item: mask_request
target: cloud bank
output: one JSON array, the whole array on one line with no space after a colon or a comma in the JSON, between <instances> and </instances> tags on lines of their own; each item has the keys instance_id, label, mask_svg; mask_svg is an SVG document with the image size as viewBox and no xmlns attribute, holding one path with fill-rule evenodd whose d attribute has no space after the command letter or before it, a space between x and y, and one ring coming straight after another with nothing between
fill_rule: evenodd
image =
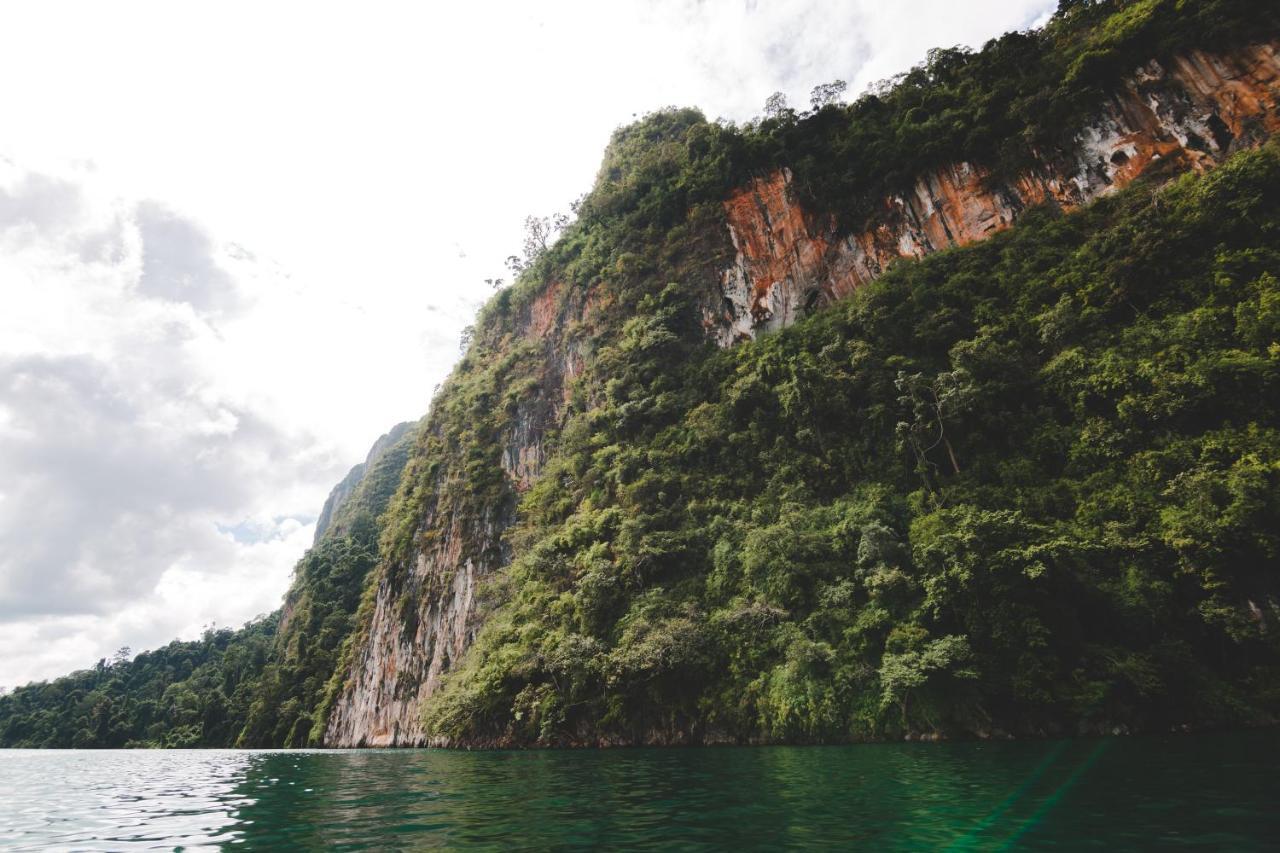
<instances>
[{"instance_id":1,"label":"cloud bank","mask_svg":"<svg viewBox=\"0 0 1280 853\"><path fill-rule=\"evenodd\" d=\"M277 606L289 565L305 547L318 498L341 471L340 459L314 435L292 428L242 395L220 375L221 357L231 358L223 331L254 310L254 295L243 287L251 279L199 224L153 201L97 201L83 184L8 166L0 184L0 278L7 293L0 327L0 649L0 684L12 685L71 666L86 665L118 645L151 646L213 622L228 624Z\"/></svg>"}]
</instances>

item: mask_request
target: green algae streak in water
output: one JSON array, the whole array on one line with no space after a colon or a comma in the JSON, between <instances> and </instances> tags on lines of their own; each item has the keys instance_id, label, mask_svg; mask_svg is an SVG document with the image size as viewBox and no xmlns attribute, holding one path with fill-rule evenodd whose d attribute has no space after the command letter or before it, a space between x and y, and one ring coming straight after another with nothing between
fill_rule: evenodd
<instances>
[{"instance_id":1,"label":"green algae streak in water","mask_svg":"<svg viewBox=\"0 0 1280 853\"><path fill-rule=\"evenodd\" d=\"M1000 850L1005 849L1266 849L1280 841L1280 803L1275 772L1280 763L1280 732L1033 742L647 750L507 752L391 751L276 752L198 751L0 751L0 849L168 849L207 846L369 849L618 847L661 849L738 849L815 848Z\"/></svg>"}]
</instances>

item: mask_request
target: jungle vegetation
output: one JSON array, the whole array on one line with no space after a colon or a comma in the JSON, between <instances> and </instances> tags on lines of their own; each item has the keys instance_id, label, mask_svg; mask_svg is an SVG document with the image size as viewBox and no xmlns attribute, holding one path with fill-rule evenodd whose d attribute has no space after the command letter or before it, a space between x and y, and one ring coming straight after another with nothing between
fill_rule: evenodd
<instances>
[{"instance_id":1,"label":"jungle vegetation","mask_svg":"<svg viewBox=\"0 0 1280 853\"><path fill-rule=\"evenodd\" d=\"M856 295L772 336L713 353L692 329L691 291L676 281L642 298L615 338L601 343L547 469L520 504L512 567L494 583L495 610L463 665L425 711L432 730L457 742L570 744L607 740L831 741L931 732L1035 734L1273 722L1280 703L1280 146L1238 155L1208 176L1142 183L1070 216L1045 208L989 241L899 265Z\"/></svg>"},{"instance_id":2,"label":"jungle vegetation","mask_svg":"<svg viewBox=\"0 0 1280 853\"><path fill-rule=\"evenodd\" d=\"M298 562L284 608L236 629L210 627L197 641L175 641L162 648L130 656L126 650L87 669L54 680L20 687L0 699L0 747L157 747L306 746L316 711L329 684L342 643L349 637L365 577L377 561L378 518L395 491L414 440L414 431L396 428L391 445L373 459L312 549Z\"/></svg>"},{"instance_id":3,"label":"jungle vegetation","mask_svg":"<svg viewBox=\"0 0 1280 853\"><path fill-rule=\"evenodd\" d=\"M923 170L965 159L999 179L1072 152L1077 132L1117 84L1138 66L1195 48L1224 49L1280 33L1280 8L1261 0L1066 0L1042 30L1004 35L976 51L952 47L845 105L833 86L800 112L773 98L764 117L739 126L687 109L665 109L615 133L596 182L556 241L524 256L469 330L463 355L421 427L390 451L298 568L283 612L0 696L0 746L252 746L316 744L380 585L400 585L429 506L444 506L471 526L513 521L493 558L510 565L490 579L483 632L424 712L429 731L458 743L569 744L611 740L833 741L933 732L1034 734L1275 722L1280 701L1280 147L1242 153L1206 176L1160 174L1077 213L1030 210L1015 229L979 244L896 265L871 286L779 333L721 351L706 341L695 304L730 256L721 201L753 176L789 167L805 207L850 231ZM598 305L592 325L567 331L586 356L536 483L517 494L501 464L506 429L538 391L545 351L514 334L516 318L555 281L565 301L591 290Z\"/></svg>"}]
</instances>

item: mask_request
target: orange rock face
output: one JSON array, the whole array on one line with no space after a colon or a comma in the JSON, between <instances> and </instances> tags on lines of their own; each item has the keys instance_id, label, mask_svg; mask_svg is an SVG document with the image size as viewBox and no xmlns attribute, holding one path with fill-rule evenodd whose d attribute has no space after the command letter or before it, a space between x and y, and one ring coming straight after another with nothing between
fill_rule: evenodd
<instances>
[{"instance_id":1,"label":"orange rock face","mask_svg":"<svg viewBox=\"0 0 1280 853\"><path fill-rule=\"evenodd\" d=\"M529 318L527 324L528 336L535 338L543 338L549 333L559 316L558 302L562 288L560 282L552 282L546 287L532 301L529 307Z\"/></svg>"},{"instance_id":2,"label":"orange rock face","mask_svg":"<svg viewBox=\"0 0 1280 853\"><path fill-rule=\"evenodd\" d=\"M1007 186L987 190L981 169L961 162L921 177L909 193L884 199L878 220L864 232L840 236L832 222L808 215L795 201L786 171L756 181L727 199L724 206L736 255L703 306L706 332L724 346L791 323L816 306L850 294L901 257L919 257L945 247L973 242L1009 226L1027 206L1052 201L1070 209L1128 183L1157 159L1176 158L1193 168L1208 168L1234 150L1259 143L1277 129L1280 68L1274 43L1222 57L1191 53L1168 68L1146 65L1081 134L1077 162L1027 175ZM422 704L438 690L443 677L466 653L483 621L477 589L504 562L502 536L514 519L509 508L494 507L481 518L468 523L444 502L438 483L422 517L416 550L380 579L371 616L328 720L324 741L328 746L410 746L431 743L421 718ZM500 433L501 464L514 492L526 490L542 473L545 433L560 424L575 380L588 365L596 313L608 307L601 289L578 290L553 282L518 308L505 332L520 349L512 351L537 365Z\"/></svg>"},{"instance_id":3,"label":"orange rock face","mask_svg":"<svg viewBox=\"0 0 1280 853\"><path fill-rule=\"evenodd\" d=\"M1049 202L1071 210L1127 185L1158 160L1198 170L1208 169L1238 149L1259 145L1280 128L1280 42L1242 48L1228 56L1194 52L1178 58L1168 69L1154 62L1142 67L1103 107L1097 119L1079 133L1077 158L1071 164L1048 164L1007 184L992 187L987 173L972 164L959 162L919 177L910 192L881 200L879 216L867 230L842 236L831 219L812 216L797 204L786 169L755 181L726 199L724 207L736 255L732 264L721 273L719 300L708 300L703 309L704 328L722 347L790 324L814 308L845 296L880 275L894 261L980 240L1011 225L1026 208Z\"/></svg>"},{"instance_id":4,"label":"orange rock face","mask_svg":"<svg viewBox=\"0 0 1280 853\"><path fill-rule=\"evenodd\" d=\"M454 506L440 500L441 484L436 482L420 523L420 535L413 553L379 578L373 608L324 730L324 743L329 746L421 746L430 742L421 717L422 704L439 689L442 679L469 648L482 621L477 605L479 584L502 565L502 535L514 520L511 507L493 506L479 519L462 518ZM579 292L553 281L517 308L505 330L519 355L537 368L507 417L499 439L502 468L514 492L525 492L540 475L545 458L544 437L549 429L561 422L573 380L586 368L582 336L588 337L598 298L594 291Z\"/></svg>"}]
</instances>

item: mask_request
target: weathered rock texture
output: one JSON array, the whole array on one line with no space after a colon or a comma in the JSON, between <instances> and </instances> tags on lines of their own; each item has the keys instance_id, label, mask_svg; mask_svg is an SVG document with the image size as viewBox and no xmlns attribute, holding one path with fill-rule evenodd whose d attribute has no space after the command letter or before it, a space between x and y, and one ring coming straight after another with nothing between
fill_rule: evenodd
<instances>
[{"instance_id":1,"label":"weathered rock texture","mask_svg":"<svg viewBox=\"0 0 1280 853\"><path fill-rule=\"evenodd\" d=\"M432 545L416 554L407 575L382 577L369 630L351 670L351 678L330 716L325 742L334 746L401 746L422 744L426 740L419 714L421 702L438 688L440 679L471 643L475 630L476 580L498 567L504 556L498 538L511 519L507 513L483 520L477 525L464 524L456 513L443 518L433 509L424 520L424 526L439 533Z\"/></svg>"},{"instance_id":2,"label":"weathered rock texture","mask_svg":"<svg viewBox=\"0 0 1280 853\"><path fill-rule=\"evenodd\" d=\"M510 554L501 536L514 520L515 497L538 477L545 457L543 445L545 432L561 421L570 382L584 369L583 338L589 336L592 293L581 295L553 283L517 312L503 346L520 353L526 381L501 430L499 464L509 484L506 497L474 515L456 501L457 471L440 470L413 541L418 544L410 558L386 565L379 580L373 611L347 674L347 682L329 714L324 743L333 746L412 746L427 743L419 709L472 642L484 615L477 589L482 579L507 563ZM440 427L429 418L427 432L444 441Z\"/></svg>"},{"instance_id":3,"label":"weathered rock texture","mask_svg":"<svg viewBox=\"0 0 1280 853\"><path fill-rule=\"evenodd\" d=\"M709 281L702 319L707 335L723 346L790 324L814 308L847 295L879 275L893 261L979 240L1011 225L1027 207L1049 201L1073 209L1130 182L1157 160L1204 170L1237 149L1257 144L1280 126L1280 61L1276 44L1264 44L1221 57L1194 52L1166 68L1154 63L1144 66L1080 134L1079 156L1071 163L1049 163L1013 182L992 187L983 171L965 162L920 177L911 193L884 199L876 224L863 232L841 236L832 221L811 216L796 203L785 171L757 180L728 199L723 206L736 256L717 282ZM450 472L439 474L420 520L413 556L383 567L372 614L358 641L345 684L329 716L324 742L332 746L410 746L428 743L420 709L470 645L485 614L478 592L482 580L510 560L502 535L514 518L515 497L537 479L545 459L543 436L559 424L572 378L583 370L593 310L591 290L581 294L553 283L521 309L508 328L531 368L531 383L518 397L502 429L500 465L508 481L508 498L471 517L448 500Z\"/></svg>"},{"instance_id":4,"label":"weathered rock texture","mask_svg":"<svg viewBox=\"0 0 1280 853\"><path fill-rule=\"evenodd\" d=\"M1070 162L1049 162L1011 182L993 182L983 170L963 161L919 177L911 192L883 199L878 216L868 230L841 236L832 219L811 216L797 204L786 170L752 182L724 203L737 258L722 274L719 291L704 304L703 321L708 334L723 346L786 326L813 309L843 297L878 276L894 261L980 240L1011 225L1026 208L1048 202L1070 210L1126 186L1156 162L1203 171L1241 148L1257 145L1280 127L1280 42L1245 48L1228 56L1193 52L1164 67L1154 61L1143 67L1106 102L1098 118L1079 134L1078 156Z\"/></svg>"}]
</instances>

